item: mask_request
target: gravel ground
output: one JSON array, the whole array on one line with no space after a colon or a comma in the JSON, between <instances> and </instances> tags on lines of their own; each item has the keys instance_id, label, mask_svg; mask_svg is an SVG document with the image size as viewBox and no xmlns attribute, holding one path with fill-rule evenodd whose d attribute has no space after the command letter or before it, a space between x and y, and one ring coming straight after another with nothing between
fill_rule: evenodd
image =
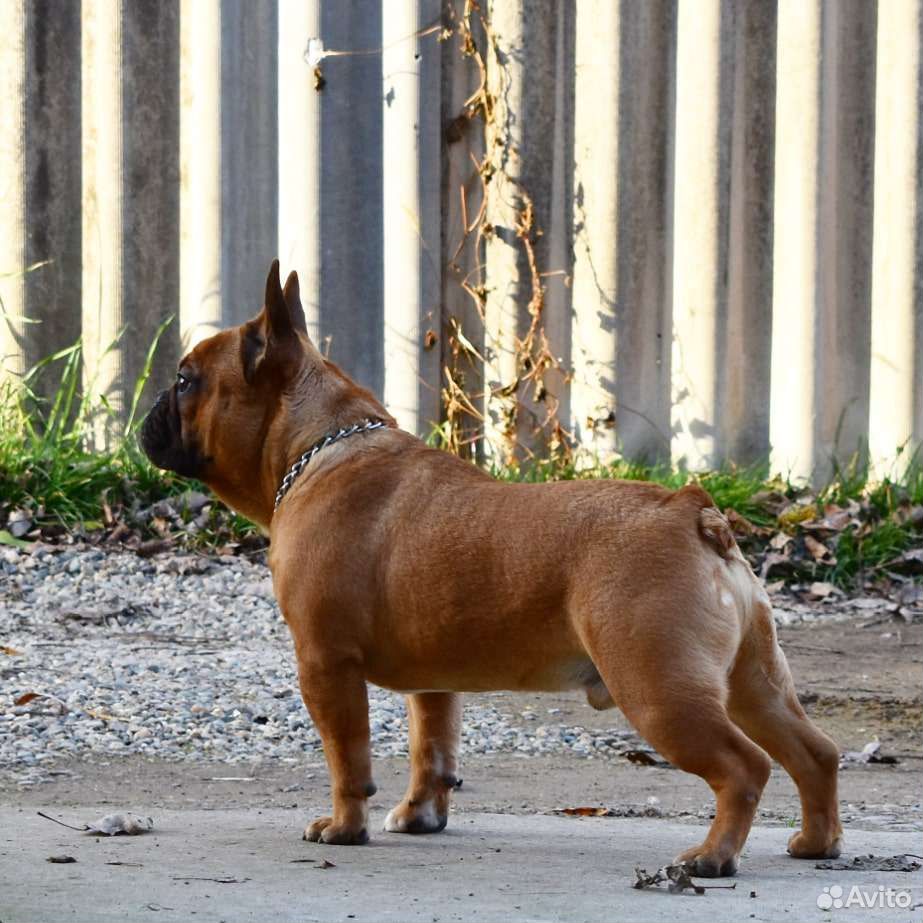
<instances>
[{"instance_id":1,"label":"gravel ground","mask_svg":"<svg viewBox=\"0 0 923 923\"><path fill-rule=\"evenodd\" d=\"M8 548L2 552L2 590L0 594L0 642L8 655L0 658L0 673L6 693L17 704L0 715L0 767L25 784L43 780L45 767L59 759L87 755L139 755L176 760L235 762L261 756L293 761L322 747L299 695L289 634L275 603L268 568L239 557L167 556L146 560L130 554L48 547L25 554ZM486 754L514 751L529 755L567 749L584 756L639 743L635 736L618 728L605 735L541 721L534 711L517 716L531 722L528 735L508 722L512 716L489 705L471 703L466 706L463 746L467 752ZM375 756L405 756L407 744L406 713L402 696L370 686L370 718Z\"/></svg>"},{"instance_id":2,"label":"gravel ground","mask_svg":"<svg viewBox=\"0 0 923 923\"><path fill-rule=\"evenodd\" d=\"M320 750L320 740L299 697L289 634L274 601L268 568L241 557L213 558L170 554L150 559L86 547L38 545L28 553L9 548L0 551L0 671L7 708L0 716L0 770L23 786L44 781L53 762L71 757L136 755L171 760L235 762L265 757L292 763ZM552 754L564 751L586 757L620 757L628 749L647 749L635 734L622 728L595 730L555 723L555 708L512 714L490 704L488 695L466 703L463 736L463 754ZM370 686L370 718L375 756L405 756L408 741L403 697ZM828 617L807 606L791 606L777 612L780 623Z\"/></svg>"}]
</instances>

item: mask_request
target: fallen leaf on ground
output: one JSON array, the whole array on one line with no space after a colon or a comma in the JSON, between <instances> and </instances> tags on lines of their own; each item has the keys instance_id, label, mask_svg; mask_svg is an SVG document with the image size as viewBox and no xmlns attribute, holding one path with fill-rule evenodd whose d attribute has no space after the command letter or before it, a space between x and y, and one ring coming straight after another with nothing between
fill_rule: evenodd
<instances>
[{"instance_id":1,"label":"fallen leaf on ground","mask_svg":"<svg viewBox=\"0 0 923 923\"><path fill-rule=\"evenodd\" d=\"M585 806L583 807L573 807L557 809L553 813L571 816L614 816L614 812L610 808Z\"/></svg>"},{"instance_id":2,"label":"fallen leaf on ground","mask_svg":"<svg viewBox=\"0 0 923 923\"><path fill-rule=\"evenodd\" d=\"M693 882L689 867L685 863L663 866L652 874L648 874L645 869L635 867L636 881L632 884L635 889L658 887L660 883L668 882L668 892L673 893L682 893L687 889L692 889L696 895L703 895L708 890L716 890L721 889L732 890L736 888L736 882L729 885L717 885L703 886Z\"/></svg>"},{"instance_id":3,"label":"fallen leaf on ground","mask_svg":"<svg viewBox=\"0 0 923 923\"><path fill-rule=\"evenodd\" d=\"M853 857L849 860L828 860L816 863L814 868L828 870L869 871L884 872L916 872L923 867L920 862L916 861L908 854L886 857L870 854Z\"/></svg>"},{"instance_id":4,"label":"fallen leaf on ground","mask_svg":"<svg viewBox=\"0 0 923 923\"><path fill-rule=\"evenodd\" d=\"M22 651L16 649L10 646L4 645L0 645L0 652L7 655L12 656L22 656Z\"/></svg>"},{"instance_id":5,"label":"fallen leaf on ground","mask_svg":"<svg viewBox=\"0 0 923 923\"><path fill-rule=\"evenodd\" d=\"M670 766L669 762L665 760L653 750L639 749L632 749L624 751L623 755L631 762L640 765L666 767Z\"/></svg>"},{"instance_id":6,"label":"fallen leaf on ground","mask_svg":"<svg viewBox=\"0 0 923 923\"><path fill-rule=\"evenodd\" d=\"M825 510L825 515L822 519L803 522L800 526L806 530L825 532L839 532L846 528L852 521L853 517L849 511L833 505L828 505Z\"/></svg>"},{"instance_id":7,"label":"fallen leaf on ground","mask_svg":"<svg viewBox=\"0 0 923 923\"><path fill-rule=\"evenodd\" d=\"M117 813L104 816L88 825L88 832L107 836L122 835L139 835L153 830L153 820L149 817L144 817L128 813Z\"/></svg>"},{"instance_id":8,"label":"fallen leaf on ground","mask_svg":"<svg viewBox=\"0 0 923 923\"><path fill-rule=\"evenodd\" d=\"M28 692L17 697L14 701L14 706L22 706L37 700L39 705L45 704L55 709L55 713L63 715L69 711L67 704L59 698L48 693Z\"/></svg>"},{"instance_id":9,"label":"fallen leaf on ground","mask_svg":"<svg viewBox=\"0 0 923 923\"><path fill-rule=\"evenodd\" d=\"M760 579L766 581L770 574L774 573L780 574L784 577L793 575L796 570L795 564L787 553L770 552L764 558L760 572Z\"/></svg>"},{"instance_id":10,"label":"fallen leaf on ground","mask_svg":"<svg viewBox=\"0 0 923 923\"><path fill-rule=\"evenodd\" d=\"M128 813L119 813L106 815L91 823L80 826L69 824L38 811L38 815L67 828L96 835L112 836L117 835L137 835L149 832L153 829L153 820L149 817L144 817Z\"/></svg>"},{"instance_id":11,"label":"fallen leaf on ground","mask_svg":"<svg viewBox=\"0 0 923 923\"><path fill-rule=\"evenodd\" d=\"M824 561L825 559L832 563L833 555L829 548L822 542L814 538L810 535L805 535L804 540L807 549L816 562Z\"/></svg>"},{"instance_id":12,"label":"fallen leaf on ground","mask_svg":"<svg viewBox=\"0 0 923 923\"><path fill-rule=\"evenodd\" d=\"M742 537L755 536L763 538L771 534L771 530L754 524L738 512L732 508L729 507L724 510L724 514L735 536Z\"/></svg>"},{"instance_id":13,"label":"fallen leaf on ground","mask_svg":"<svg viewBox=\"0 0 923 923\"><path fill-rule=\"evenodd\" d=\"M880 741L875 740L870 742L863 747L862 751L846 751L843 755L843 761L850 762L890 765L899 763L897 758L891 755L881 753L880 749L881 747Z\"/></svg>"},{"instance_id":14,"label":"fallen leaf on ground","mask_svg":"<svg viewBox=\"0 0 923 923\"><path fill-rule=\"evenodd\" d=\"M140 557L145 558L151 557L163 552L170 550L174 545L171 541L160 539L144 541L136 550L136 554Z\"/></svg>"},{"instance_id":15,"label":"fallen leaf on ground","mask_svg":"<svg viewBox=\"0 0 923 923\"><path fill-rule=\"evenodd\" d=\"M317 868L324 869L335 868L336 864L326 859L325 858Z\"/></svg>"},{"instance_id":16,"label":"fallen leaf on ground","mask_svg":"<svg viewBox=\"0 0 923 923\"><path fill-rule=\"evenodd\" d=\"M800 524L813 519L815 512L815 507L813 503L793 506L781 513L778 517L779 522L785 525L793 525Z\"/></svg>"},{"instance_id":17,"label":"fallen leaf on ground","mask_svg":"<svg viewBox=\"0 0 923 923\"><path fill-rule=\"evenodd\" d=\"M194 880L201 881L206 881L224 884L237 883L243 883L252 879L244 878L240 879L228 876L226 877L188 876L171 876L172 880L190 881Z\"/></svg>"},{"instance_id":18,"label":"fallen leaf on ground","mask_svg":"<svg viewBox=\"0 0 923 923\"><path fill-rule=\"evenodd\" d=\"M817 599L824 599L834 594L838 591L835 586L828 582L815 582L810 585L809 592L810 596Z\"/></svg>"},{"instance_id":19,"label":"fallen leaf on ground","mask_svg":"<svg viewBox=\"0 0 923 923\"><path fill-rule=\"evenodd\" d=\"M923 574L923 548L913 548L904 552L896 558L888 562L886 566L890 569L898 572L913 575Z\"/></svg>"},{"instance_id":20,"label":"fallen leaf on ground","mask_svg":"<svg viewBox=\"0 0 923 923\"><path fill-rule=\"evenodd\" d=\"M68 855L56 855L47 857L46 861L53 864L65 864L76 863L76 858Z\"/></svg>"},{"instance_id":21,"label":"fallen leaf on ground","mask_svg":"<svg viewBox=\"0 0 923 923\"><path fill-rule=\"evenodd\" d=\"M770 540L769 544L772 549L776 551L781 551L785 546L793 541L793 537L783 532L778 532Z\"/></svg>"}]
</instances>

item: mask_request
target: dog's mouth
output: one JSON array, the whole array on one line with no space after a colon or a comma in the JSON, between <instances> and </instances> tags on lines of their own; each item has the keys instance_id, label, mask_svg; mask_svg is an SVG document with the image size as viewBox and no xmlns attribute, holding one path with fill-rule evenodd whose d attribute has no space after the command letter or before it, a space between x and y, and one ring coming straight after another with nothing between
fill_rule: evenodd
<instances>
[{"instance_id":1,"label":"dog's mouth","mask_svg":"<svg viewBox=\"0 0 923 923\"><path fill-rule=\"evenodd\" d=\"M184 444L182 433L182 424L174 396L172 391L161 391L142 425L139 436L140 445L147 456L157 467L172 471L185 477L202 478L205 463L205 459L194 445Z\"/></svg>"}]
</instances>

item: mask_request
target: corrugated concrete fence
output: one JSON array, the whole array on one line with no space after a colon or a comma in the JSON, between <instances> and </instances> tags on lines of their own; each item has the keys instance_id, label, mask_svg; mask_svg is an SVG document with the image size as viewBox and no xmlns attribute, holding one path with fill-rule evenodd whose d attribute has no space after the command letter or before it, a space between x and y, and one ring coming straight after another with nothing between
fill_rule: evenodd
<instances>
[{"instance_id":1,"label":"corrugated concrete fence","mask_svg":"<svg viewBox=\"0 0 923 923\"><path fill-rule=\"evenodd\" d=\"M424 434L440 415L445 368L480 413L481 375L497 393L515 388L529 415L554 415L582 444L698 466L772 458L775 469L823 478L834 455L845 459L864 444L881 461L923 437L922 0L481 0L481 4L424 0L0 0L0 294L4 303L0 348L7 369L17 373L82 335L90 381L124 409L156 327L172 312L179 321L166 333L155 377L162 386L185 345L256 312L270 258L299 271L311 333L332 357L380 394L405 426ZM487 435L520 426L489 405Z\"/></svg>"}]
</instances>

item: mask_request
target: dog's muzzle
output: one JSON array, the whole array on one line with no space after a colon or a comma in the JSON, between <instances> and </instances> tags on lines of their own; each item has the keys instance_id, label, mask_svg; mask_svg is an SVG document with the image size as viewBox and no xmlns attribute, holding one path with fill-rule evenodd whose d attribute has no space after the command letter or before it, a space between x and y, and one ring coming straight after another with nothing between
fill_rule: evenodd
<instances>
[{"instance_id":1,"label":"dog's muzzle","mask_svg":"<svg viewBox=\"0 0 923 923\"><path fill-rule=\"evenodd\" d=\"M182 437L182 426L178 411L170 391L161 391L141 427L139 439L141 447L153 464L160 468L173 471L185 477L201 477L203 460L197 450L184 445Z\"/></svg>"}]
</instances>

